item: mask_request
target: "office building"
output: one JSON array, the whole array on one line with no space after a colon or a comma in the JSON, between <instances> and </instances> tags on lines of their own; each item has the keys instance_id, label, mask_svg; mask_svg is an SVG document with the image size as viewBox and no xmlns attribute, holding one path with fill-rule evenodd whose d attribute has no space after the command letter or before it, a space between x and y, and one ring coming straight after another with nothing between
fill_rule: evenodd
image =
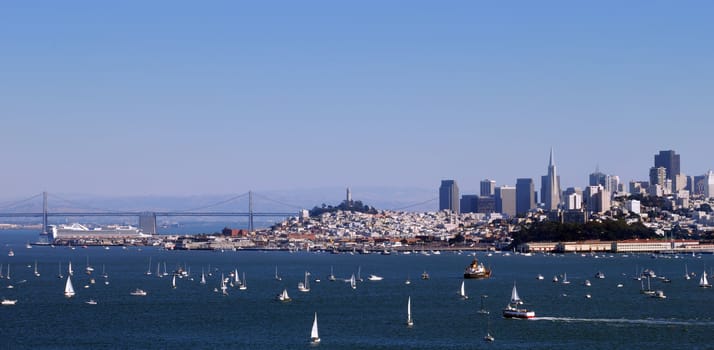
<instances>
[{"instance_id":1,"label":"office building","mask_svg":"<svg viewBox=\"0 0 714 350\"><path fill-rule=\"evenodd\" d=\"M549 160L548 172L547 175L542 178L542 190L541 188L545 210L557 210L561 200L561 195L560 182L554 160L553 153L553 149L551 148Z\"/></svg>"},{"instance_id":2,"label":"office building","mask_svg":"<svg viewBox=\"0 0 714 350\"><path fill-rule=\"evenodd\" d=\"M448 210L456 214L460 213L459 208L459 189L456 181L452 180L442 180L441 185L439 189L439 210Z\"/></svg>"},{"instance_id":3,"label":"office building","mask_svg":"<svg viewBox=\"0 0 714 350\"><path fill-rule=\"evenodd\" d=\"M654 167L657 168L662 167L666 169L666 173L665 177L668 179L673 179L673 177L680 174L680 155L676 154L676 152L672 150L665 151L660 151L659 154L654 156ZM662 184L661 182L656 184Z\"/></svg>"},{"instance_id":4,"label":"office building","mask_svg":"<svg viewBox=\"0 0 714 350\"><path fill-rule=\"evenodd\" d=\"M476 195L463 195L461 196L460 205L460 212L463 213L476 213L477 211L477 206L478 196Z\"/></svg>"},{"instance_id":5,"label":"office building","mask_svg":"<svg viewBox=\"0 0 714 350\"><path fill-rule=\"evenodd\" d=\"M480 182L480 196L483 197L490 196L494 196L495 194L496 181L495 180L485 179Z\"/></svg>"},{"instance_id":6,"label":"office building","mask_svg":"<svg viewBox=\"0 0 714 350\"><path fill-rule=\"evenodd\" d=\"M535 208L535 196L534 183L532 179L528 178L518 178L516 184L516 215L522 215L527 213L531 210Z\"/></svg>"},{"instance_id":7,"label":"office building","mask_svg":"<svg viewBox=\"0 0 714 350\"><path fill-rule=\"evenodd\" d=\"M659 185L664 186L667 178L667 174L666 169L665 167L651 167L649 173L650 185Z\"/></svg>"},{"instance_id":8,"label":"office building","mask_svg":"<svg viewBox=\"0 0 714 350\"><path fill-rule=\"evenodd\" d=\"M496 212L506 215L510 217L515 217L516 213L516 188L508 186L502 186L495 189L495 198Z\"/></svg>"},{"instance_id":9,"label":"office building","mask_svg":"<svg viewBox=\"0 0 714 350\"><path fill-rule=\"evenodd\" d=\"M714 172L710 169L705 176L704 187L704 195L706 198L710 198L714 197Z\"/></svg>"}]
</instances>

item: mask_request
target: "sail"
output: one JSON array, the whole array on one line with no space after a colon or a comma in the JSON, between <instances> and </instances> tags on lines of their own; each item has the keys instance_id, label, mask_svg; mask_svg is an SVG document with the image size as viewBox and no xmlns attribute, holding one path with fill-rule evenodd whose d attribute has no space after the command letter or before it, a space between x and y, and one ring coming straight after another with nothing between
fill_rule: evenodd
<instances>
[{"instance_id":1,"label":"sail","mask_svg":"<svg viewBox=\"0 0 714 350\"><path fill-rule=\"evenodd\" d=\"M460 290L460 294L462 297L466 296L465 291L465 284L463 280L461 286Z\"/></svg>"},{"instance_id":2,"label":"sail","mask_svg":"<svg viewBox=\"0 0 714 350\"><path fill-rule=\"evenodd\" d=\"M350 279L350 284L353 289L357 288L356 287L356 283L355 276L353 273Z\"/></svg>"},{"instance_id":3,"label":"sail","mask_svg":"<svg viewBox=\"0 0 714 350\"><path fill-rule=\"evenodd\" d=\"M319 339L318 331L317 318L317 314L315 313L314 319L311 331L311 338L314 339Z\"/></svg>"},{"instance_id":4,"label":"sail","mask_svg":"<svg viewBox=\"0 0 714 350\"><path fill-rule=\"evenodd\" d=\"M514 286L512 290L511 303L519 303L521 300L517 292L516 286L514 282Z\"/></svg>"},{"instance_id":5,"label":"sail","mask_svg":"<svg viewBox=\"0 0 714 350\"><path fill-rule=\"evenodd\" d=\"M65 290L64 293L66 297L71 297L75 295L75 292L71 281L71 277L69 275L66 282Z\"/></svg>"},{"instance_id":6,"label":"sail","mask_svg":"<svg viewBox=\"0 0 714 350\"><path fill-rule=\"evenodd\" d=\"M176 288L176 275L173 275L172 282L172 287L175 288Z\"/></svg>"},{"instance_id":7,"label":"sail","mask_svg":"<svg viewBox=\"0 0 714 350\"><path fill-rule=\"evenodd\" d=\"M68 266L68 273L70 276L73 275L73 272L71 260L70 259Z\"/></svg>"},{"instance_id":8,"label":"sail","mask_svg":"<svg viewBox=\"0 0 714 350\"><path fill-rule=\"evenodd\" d=\"M700 286L708 285L710 283L708 283L706 271L704 271L701 276L700 281Z\"/></svg>"},{"instance_id":9,"label":"sail","mask_svg":"<svg viewBox=\"0 0 714 350\"><path fill-rule=\"evenodd\" d=\"M408 317L407 322L411 322L412 321L411 310L411 300L409 296L408 298L407 311Z\"/></svg>"},{"instance_id":10,"label":"sail","mask_svg":"<svg viewBox=\"0 0 714 350\"><path fill-rule=\"evenodd\" d=\"M206 273L202 272L201 279L200 283L202 284L206 284L205 274Z\"/></svg>"}]
</instances>

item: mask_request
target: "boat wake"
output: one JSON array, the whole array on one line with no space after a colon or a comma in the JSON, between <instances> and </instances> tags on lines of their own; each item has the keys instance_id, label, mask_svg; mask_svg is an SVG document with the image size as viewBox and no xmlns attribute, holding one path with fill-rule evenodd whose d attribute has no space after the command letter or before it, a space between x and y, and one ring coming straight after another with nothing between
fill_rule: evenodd
<instances>
[{"instance_id":1,"label":"boat wake","mask_svg":"<svg viewBox=\"0 0 714 350\"><path fill-rule=\"evenodd\" d=\"M660 319L615 319L593 318L582 318L560 317L537 317L530 320L535 321L547 321L571 323L600 323L623 324L655 325L662 325L669 326L673 325L692 326L714 326L714 321L708 320L692 320Z\"/></svg>"}]
</instances>

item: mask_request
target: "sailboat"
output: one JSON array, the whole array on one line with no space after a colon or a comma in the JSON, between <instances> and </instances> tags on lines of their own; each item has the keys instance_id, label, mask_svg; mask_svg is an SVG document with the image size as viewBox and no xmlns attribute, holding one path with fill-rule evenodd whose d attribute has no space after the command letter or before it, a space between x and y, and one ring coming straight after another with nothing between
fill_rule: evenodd
<instances>
[{"instance_id":1,"label":"sailboat","mask_svg":"<svg viewBox=\"0 0 714 350\"><path fill-rule=\"evenodd\" d=\"M90 275L94 270L94 268L93 267L89 265L89 258L87 255L87 262L85 270L86 274Z\"/></svg>"},{"instance_id":2,"label":"sailboat","mask_svg":"<svg viewBox=\"0 0 714 350\"><path fill-rule=\"evenodd\" d=\"M41 276L40 275L39 271L38 273L37 260L35 260L34 267L34 275L37 277Z\"/></svg>"},{"instance_id":3,"label":"sailboat","mask_svg":"<svg viewBox=\"0 0 714 350\"><path fill-rule=\"evenodd\" d=\"M58 265L58 276L57 274L58 279L62 279L64 277L61 271L61 262L59 262Z\"/></svg>"},{"instance_id":4,"label":"sailboat","mask_svg":"<svg viewBox=\"0 0 714 350\"><path fill-rule=\"evenodd\" d=\"M481 295L481 306L479 311L478 312L478 313L483 314L487 314L491 313L489 311L485 309L484 299L488 297L487 295Z\"/></svg>"},{"instance_id":5,"label":"sailboat","mask_svg":"<svg viewBox=\"0 0 714 350\"><path fill-rule=\"evenodd\" d=\"M172 288L174 288L175 290L176 286L176 275L174 274L172 278Z\"/></svg>"},{"instance_id":6,"label":"sailboat","mask_svg":"<svg viewBox=\"0 0 714 350\"><path fill-rule=\"evenodd\" d=\"M306 271L305 274L304 282L300 282L298 285L298 290L302 292L308 292L310 291L309 282L308 276L310 276L310 273Z\"/></svg>"},{"instance_id":7,"label":"sailboat","mask_svg":"<svg viewBox=\"0 0 714 350\"><path fill-rule=\"evenodd\" d=\"M563 279L561 283L564 284L570 284L570 281L567 280L567 273L564 273L563 275Z\"/></svg>"},{"instance_id":8,"label":"sailboat","mask_svg":"<svg viewBox=\"0 0 714 350\"><path fill-rule=\"evenodd\" d=\"M411 300L409 295L408 299L407 308L407 323L406 323L408 327L412 327L413 325L413 321L411 313Z\"/></svg>"},{"instance_id":9,"label":"sailboat","mask_svg":"<svg viewBox=\"0 0 714 350\"><path fill-rule=\"evenodd\" d=\"M641 294L652 295L656 292L655 291L651 289L650 280L650 276L648 275L646 276L647 280L647 289L644 289L644 283L641 279Z\"/></svg>"},{"instance_id":10,"label":"sailboat","mask_svg":"<svg viewBox=\"0 0 714 350\"><path fill-rule=\"evenodd\" d=\"M357 281L362 282L363 282L363 279L361 277L361 266L358 266Z\"/></svg>"},{"instance_id":11,"label":"sailboat","mask_svg":"<svg viewBox=\"0 0 714 350\"><path fill-rule=\"evenodd\" d=\"M65 287L64 293L65 297L70 298L74 296L76 294L75 293L71 280L71 276L68 276Z\"/></svg>"},{"instance_id":12,"label":"sailboat","mask_svg":"<svg viewBox=\"0 0 714 350\"><path fill-rule=\"evenodd\" d=\"M331 265L331 271L329 277L328 275L328 280L331 281L335 281L336 279L333 272L333 268Z\"/></svg>"},{"instance_id":13,"label":"sailboat","mask_svg":"<svg viewBox=\"0 0 714 350\"><path fill-rule=\"evenodd\" d=\"M356 281L355 276L353 273L349 281L350 283L350 285L352 289L356 289Z\"/></svg>"},{"instance_id":14,"label":"sailboat","mask_svg":"<svg viewBox=\"0 0 714 350\"><path fill-rule=\"evenodd\" d=\"M69 276L73 276L73 272L71 260L70 260L68 264L68 274Z\"/></svg>"},{"instance_id":15,"label":"sailboat","mask_svg":"<svg viewBox=\"0 0 714 350\"><path fill-rule=\"evenodd\" d=\"M221 276L221 284L220 288L222 292L223 295L228 295L227 290L227 288L225 278L223 274Z\"/></svg>"},{"instance_id":16,"label":"sailboat","mask_svg":"<svg viewBox=\"0 0 714 350\"><path fill-rule=\"evenodd\" d=\"M468 297L465 292L465 281L462 280L462 281L459 293L462 299L468 299Z\"/></svg>"},{"instance_id":17,"label":"sailboat","mask_svg":"<svg viewBox=\"0 0 714 350\"><path fill-rule=\"evenodd\" d=\"M535 312L531 310L527 310L526 308L518 308L518 305L523 304L517 292L515 281L514 283L511 299L509 303L503 310L503 318L524 318L526 319L535 317Z\"/></svg>"},{"instance_id":18,"label":"sailboat","mask_svg":"<svg viewBox=\"0 0 714 350\"><path fill-rule=\"evenodd\" d=\"M490 334L490 316L488 316L487 319L487 332L485 336L484 337L484 341L491 342L492 342L496 339Z\"/></svg>"},{"instance_id":19,"label":"sailboat","mask_svg":"<svg viewBox=\"0 0 714 350\"><path fill-rule=\"evenodd\" d=\"M157 262L156 276L160 278L163 277L160 271L160 264L161 266L160 262Z\"/></svg>"},{"instance_id":20,"label":"sailboat","mask_svg":"<svg viewBox=\"0 0 714 350\"><path fill-rule=\"evenodd\" d=\"M311 337L310 341L312 344L316 344L320 343L321 339L319 338L317 320L317 315L315 311L314 319L311 331Z\"/></svg>"},{"instance_id":21,"label":"sailboat","mask_svg":"<svg viewBox=\"0 0 714 350\"><path fill-rule=\"evenodd\" d=\"M278 269L276 264L275 269L275 280L280 281L282 280L280 276L278 274Z\"/></svg>"},{"instance_id":22,"label":"sailboat","mask_svg":"<svg viewBox=\"0 0 714 350\"><path fill-rule=\"evenodd\" d=\"M151 257L150 255L149 260L147 271L145 274L148 276L152 275L151 268Z\"/></svg>"},{"instance_id":23,"label":"sailboat","mask_svg":"<svg viewBox=\"0 0 714 350\"><path fill-rule=\"evenodd\" d=\"M242 284L240 284L239 290L247 290L246 280L245 273L244 271L243 274L243 279Z\"/></svg>"},{"instance_id":24,"label":"sailboat","mask_svg":"<svg viewBox=\"0 0 714 350\"><path fill-rule=\"evenodd\" d=\"M236 285L241 285L241 281L238 273L237 268L234 271L233 276L234 274L234 281Z\"/></svg>"},{"instance_id":25,"label":"sailboat","mask_svg":"<svg viewBox=\"0 0 714 350\"><path fill-rule=\"evenodd\" d=\"M202 273L200 283L204 285L206 284L206 280L204 271L202 269Z\"/></svg>"},{"instance_id":26,"label":"sailboat","mask_svg":"<svg viewBox=\"0 0 714 350\"><path fill-rule=\"evenodd\" d=\"M707 275L706 270L704 270L700 278L699 286L703 288L709 288L713 287L709 283L707 279Z\"/></svg>"},{"instance_id":27,"label":"sailboat","mask_svg":"<svg viewBox=\"0 0 714 350\"><path fill-rule=\"evenodd\" d=\"M687 280L691 279L690 274L688 272L687 266L685 263L685 273L684 278Z\"/></svg>"},{"instance_id":28,"label":"sailboat","mask_svg":"<svg viewBox=\"0 0 714 350\"><path fill-rule=\"evenodd\" d=\"M284 302L292 301L288 294L286 289L284 289L282 293L278 294L277 299L278 300Z\"/></svg>"}]
</instances>

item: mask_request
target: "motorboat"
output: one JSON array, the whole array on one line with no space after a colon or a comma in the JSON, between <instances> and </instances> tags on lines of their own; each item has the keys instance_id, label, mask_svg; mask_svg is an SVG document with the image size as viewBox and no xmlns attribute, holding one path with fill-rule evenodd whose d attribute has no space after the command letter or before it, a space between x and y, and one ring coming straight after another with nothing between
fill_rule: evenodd
<instances>
[{"instance_id":1,"label":"motorboat","mask_svg":"<svg viewBox=\"0 0 714 350\"><path fill-rule=\"evenodd\" d=\"M130 292L130 295L135 296L146 296L147 294L147 292L141 289L138 288Z\"/></svg>"}]
</instances>

